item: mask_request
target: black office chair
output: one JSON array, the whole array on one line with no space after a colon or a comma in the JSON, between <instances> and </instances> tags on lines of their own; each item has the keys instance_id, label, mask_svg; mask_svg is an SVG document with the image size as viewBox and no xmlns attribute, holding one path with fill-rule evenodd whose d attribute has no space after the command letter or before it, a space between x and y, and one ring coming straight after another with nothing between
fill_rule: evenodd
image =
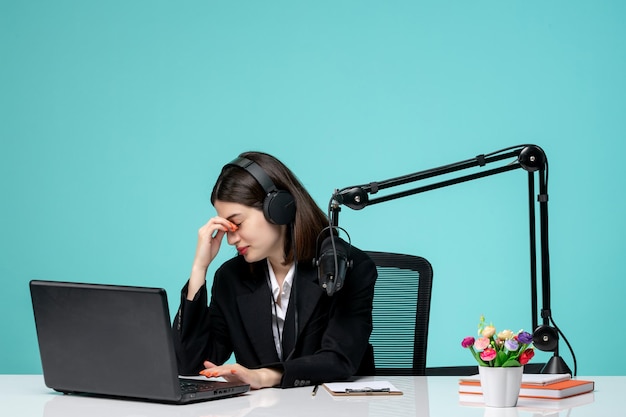
<instances>
[{"instance_id":1,"label":"black office chair","mask_svg":"<svg viewBox=\"0 0 626 417\"><path fill-rule=\"evenodd\" d=\"M369 340L374 349L375 375L425 375L429 319L433 272L431 264L425 259L419 256L371 251L365 251L375 263L378 271L378 277L375 287L373 314L373 330Z\"/></svg>"}]
</instances>

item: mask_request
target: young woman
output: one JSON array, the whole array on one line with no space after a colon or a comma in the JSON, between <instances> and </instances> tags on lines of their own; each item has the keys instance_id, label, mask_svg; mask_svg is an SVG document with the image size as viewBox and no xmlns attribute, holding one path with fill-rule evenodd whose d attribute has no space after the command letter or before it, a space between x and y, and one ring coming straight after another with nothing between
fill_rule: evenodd
<instances>
[{"instance_id":1,"label":"young woman","mask_svg":"<svg viewBox=\"0 0 626 417\"><path fill-rule=\"evenodd\" d=\"M257 152L247 152L224 167L212 191L211 201L218 214L199 229L196 252L189 281L182 290L181 305L172 324L180 374L187 375L200 373L208 377L217 376L250 384L251 388L304 386L370 373L373 369L373 354L368 342L372 327L372 302L377 274L374 263L366 254L354 247L349 248L352 266L347 272L343 288L330 297L318 282L317 268L313 261L317 254L318 236L328 234L328 219L291 171L273 156ZM218 268L214 276L209 304L206 283L207 269L219 251L225 235L228 243L236 248L238 254ZM236 364L224 364L234 352Z\"/></svg>"}]
</instances>

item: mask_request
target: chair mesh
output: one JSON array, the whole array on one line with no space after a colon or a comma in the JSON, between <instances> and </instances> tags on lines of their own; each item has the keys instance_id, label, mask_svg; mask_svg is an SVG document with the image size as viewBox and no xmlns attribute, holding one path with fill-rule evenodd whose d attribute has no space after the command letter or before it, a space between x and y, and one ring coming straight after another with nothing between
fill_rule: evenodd
<instances>
[{"instance_id":1,"label":"chair mesh","mask_svg":"<svg viewBox=\"0 0 626 417\"><path fill-rule=\"evenodd\" d=\"M376 264L378 276L375 288L373 311L373 329L370 341L374 348L374 356L376 373L381 375L398 374L425 375L429 316L433 274L431 264L423 257L402 254L368 251L368 254Z\"/></svg>"}]
</instances>

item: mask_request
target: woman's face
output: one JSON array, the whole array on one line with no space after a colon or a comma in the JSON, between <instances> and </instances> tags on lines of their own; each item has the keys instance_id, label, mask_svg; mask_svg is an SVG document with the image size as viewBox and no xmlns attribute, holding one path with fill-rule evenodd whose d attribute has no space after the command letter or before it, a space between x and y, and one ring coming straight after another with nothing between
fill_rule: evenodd
<instances>
[{"instance_id":1,"label":"woman's face","mask_svg":"<svg viewBox=\"0 0 626 417\"><path fill-rule=\"evenodd\" d=\"M237 203L227 202L216 200L214 206L217 212L218 216L224 218L238 226L236 231L227 233L227 238L228 244L235 246L238 252L243 256L246 261L250 263L269 258L272 263L276 262L281 263L284 261L284 240L285 226L281 226L270 223L265 218L261 210Z\"/></svg>"}]
</instances>

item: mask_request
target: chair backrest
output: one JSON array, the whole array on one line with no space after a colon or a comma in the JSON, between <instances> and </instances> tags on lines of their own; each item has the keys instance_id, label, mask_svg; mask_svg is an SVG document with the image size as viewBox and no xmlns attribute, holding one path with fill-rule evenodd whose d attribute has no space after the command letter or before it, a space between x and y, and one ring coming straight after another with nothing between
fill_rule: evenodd
<instances>
[{"instance_id":1,"label":"chair backrest","mask_svg":"<svg viewBox=\"0 0 626 417\"><path fill-rule=\"evenodd\" d=\"M424 258L417 256L384 252L366 251L375 263L378 271L378 277L375 287L373 314L373 329L370 341L374 349L375 371L376 375L425 375L429 319L433 272L431 264Z\"/></svg>"}]
</instances>

